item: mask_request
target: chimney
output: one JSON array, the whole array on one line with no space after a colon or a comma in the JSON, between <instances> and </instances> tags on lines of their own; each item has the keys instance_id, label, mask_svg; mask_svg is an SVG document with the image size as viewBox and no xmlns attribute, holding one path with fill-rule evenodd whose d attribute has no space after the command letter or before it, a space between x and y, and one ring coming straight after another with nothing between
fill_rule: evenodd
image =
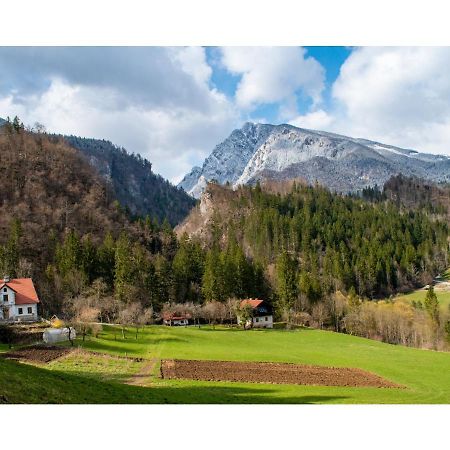
<instances>
[{"instance_id":1,"label":"chimney","mask_svg":"<svg viewBox=\"0 0 450 450\"><path fill-rule=\"evenodd\" d=\"M4 280L2 280L6 283L10 281L10 279L9 275L4 275Z\"/></svg>"}]
</instances>

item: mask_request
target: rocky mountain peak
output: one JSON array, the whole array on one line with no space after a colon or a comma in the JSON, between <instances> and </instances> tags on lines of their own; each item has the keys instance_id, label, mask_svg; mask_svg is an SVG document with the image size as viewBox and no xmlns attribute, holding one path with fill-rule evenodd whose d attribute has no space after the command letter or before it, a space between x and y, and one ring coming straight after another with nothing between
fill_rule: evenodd
<instances>
[{"instance_id":1,"label":"rocky mountain peak","mask_svg":"<svg viewBox=\"0 0 450 450\"><path fill-rule=\"evenodd\" d=\"M215 147L212 152L205 160L201 169L195 167L183 180L180 184L187 192L198 198L208 182L213 180L221 184L229 183L236 187L241 184L251 184L262 178L279 180L299 178L309 183L319 182L333 190L345 192L356 191L376 184L381 185L392 176L400 173L407 176L416 176L438 182L450 181L450 157L421 153L414 150L401 148L364 139L354 138L327 132L303 129L287 124L275 125L246 122L240 129L233 130L229 137Z\"/></svg>"}]
</instances>

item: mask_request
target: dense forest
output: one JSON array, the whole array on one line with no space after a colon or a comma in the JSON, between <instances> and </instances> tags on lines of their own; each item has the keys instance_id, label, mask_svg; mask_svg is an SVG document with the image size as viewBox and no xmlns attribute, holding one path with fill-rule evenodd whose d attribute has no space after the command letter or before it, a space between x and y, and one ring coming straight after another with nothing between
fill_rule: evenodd
<instances>
[{"instance_id":1,"label":"dense forest","mask_svg":"<svg viewBox=\"0 0 450 450\"><path fill-rule=\"evenodd\" d=\"M204 205L211 204L209 225L200 226L210 246L231 238L237 241L254 263L266 268L278 265L280 261L289 260L288 265L293 267L302 281L296 288L311 301L318 299L324 294L339 290L347 292L353 287L358 295L369 298L376 298L430 282L435 274L446 268L448 263L448 226L445 220L439 220L420 210L403 213L390 201L372 203L356 198L334 194L320 186L309 186L293 183L291 189L283 195L263 190L258 186L251 188L244 187L235 192L216 185L210 185L208 193L210 197ZM198 232L189 228L189 222L194 223L201 214L201 205L179 229L194 235Z\"/></svg>"},{"instance_id":2,"label":"dense forest","mask_svg":"<svg viewBox=\"0 0 450 450\"><path fill-rule=\"evenodd\" d=\"M1 227L0 250L3 273L14 276L33 276L41 299L41 315L48 317L55 313L67 317L79 315L94 320L127 322L132 317L145 317L150 322L160 311L183 310L200 319L211 321L233 320L238 298L261 297L273 304L277 319L288 323L328 328L409 345L440 347L449 320L438 313L433 299L420 307L375 301L380 298L430 282L434 276L448 267L448 225L440 212L421 208L401 208L383 195L369 200L332 193L323 187L289 183L240 188L236 190L210 183L201 202L175 231L166 219L162 224L157 217L130 217L117 201L111 188L84 158L62 139L39 133L29 133L16 123L0 130L1 166L5 175L0 181Z\"/></svg>"}]
</instances>

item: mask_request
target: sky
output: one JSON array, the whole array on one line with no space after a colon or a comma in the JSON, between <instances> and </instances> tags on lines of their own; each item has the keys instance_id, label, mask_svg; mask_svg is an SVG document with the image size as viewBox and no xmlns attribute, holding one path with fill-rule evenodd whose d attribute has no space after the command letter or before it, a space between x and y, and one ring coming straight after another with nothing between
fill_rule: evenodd
<instances>
[{"instance_id":1,"label":"sky","mask_svg":"<svg viewBox=\"0 0 450 450\"><path fill-rule=\"evenodd\" d=\"M0 117L19 116L25 124L32 126L36 122L44 124L48 131L109 140L133 153L138 153L152 162L154 171L176 183L195 165L201 165L215 146L245 122L286 123L305 128L329 131L431 153L450 154L450 47L0 47Z\"/></svg>"}]
</instances>

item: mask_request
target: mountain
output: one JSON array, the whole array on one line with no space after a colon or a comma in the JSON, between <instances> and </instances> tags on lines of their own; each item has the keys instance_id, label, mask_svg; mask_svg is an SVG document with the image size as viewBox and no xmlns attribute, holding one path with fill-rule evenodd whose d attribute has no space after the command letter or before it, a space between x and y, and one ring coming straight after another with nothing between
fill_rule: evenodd
<instances>
[{"instance_id":1,"label":"mountain","mask_svg":"<svg viewBox=\"0 0 450 450\"><path fill-rule=\"evenodd\" d=\"M246 123L241 129L235 129L227 139L215 147L212 153L205 161L202 168L194 167L190 173L177 185L182 188L187 192L198 198L206 185L207 181L214 180L221 184L230 183L235 183L246 167L248 162L255 152L265 141L273 130L273 126L271 125Z\"/></svg>"},{"instance_id":2,"label":"mountain","mask_svg":"<svg viewBox=\"0 0 450 450\"><path fill-rule=\"evenodd\" d=\"M178 188L160 176L154 173L150 162L139 155L130 154L125 149L117 147L109 141L71 136L63 136L67 143L80 151L87 160L110 185L117 200L130 211L133 215L157 217L161 223L166 217L172 225L179 223L188 213L195 204L195 200L182 189Z\"/></svg>"},{"instance_id":3,"label":"mountain","mask_svg":"<svg viewBox=\"0 0 450 450\"><path fill-rule=\"evenodd\" d=\"M112 190L112 195L134 216L147 216L156 217L162 223L166 218L172 226L182 221L196 203L194 199L183 190L173 185L167 180L152 171L152 166L150 162L139 155L129 153L123 148L114 145L110 141L72 136L59 135L51 135L56 138L63 138L72 147L79 151L89 163L107 182ZM0 127L6 123L5 119L0 118Z\"/></svg>"},{"instance_id":4,"label":"mountain","mask_svg":"<svg viewBox=\"0 0 450 450\"><path fill-rule=\"evenodd\" d=\"M178 185L195 197L199 197L207 182L213 180L221 184L229 183L236 187L241 184L252 184L261 179L286 180L299 178L310 184L317 182L335 191L342 192L358 191L374 185L382 186L390 177L399 174L426 179L437 182L450 182L450 158L442 155L432 155L364 139L358 139L326 132L302 129L286 124L278 125L246 123L241 129L234 130L228 138L216 146L201 168L195 167Z\"/></svg>"}]
</instances>

